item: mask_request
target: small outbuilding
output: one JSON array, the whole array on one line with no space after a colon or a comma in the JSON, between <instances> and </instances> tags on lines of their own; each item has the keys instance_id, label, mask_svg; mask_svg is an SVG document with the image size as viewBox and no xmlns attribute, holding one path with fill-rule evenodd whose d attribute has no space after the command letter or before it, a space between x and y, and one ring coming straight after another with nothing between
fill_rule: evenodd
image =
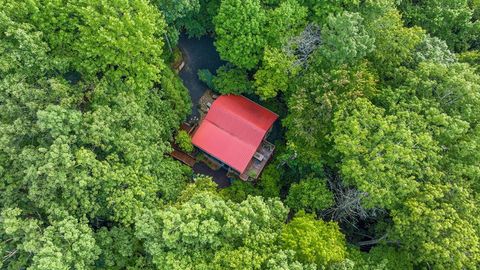
<instances>
[{"instance_id":1,"label":"small outbuilding","mask_svg":"<svg viewBox=\"0 0 480 270\"><path fill-rule=\"evenodd\" d=\"M258 177L273 153L274 145L266 141L266 137L271 129L273 124L277 120L278 115L243 96L233 95L224 95L217 98L211 105L206 115L194 133L192 139L192 143L201 150L211 159L215 160L230 171L239 175L242 180L256 179Z\"/></svg>"}]
</instances>

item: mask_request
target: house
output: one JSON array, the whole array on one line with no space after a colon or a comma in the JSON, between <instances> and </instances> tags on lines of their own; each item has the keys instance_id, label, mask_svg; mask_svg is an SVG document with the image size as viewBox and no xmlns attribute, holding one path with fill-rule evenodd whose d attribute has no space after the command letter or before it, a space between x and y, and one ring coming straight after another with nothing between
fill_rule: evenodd
<instances>
[{"instance_id":1,"label":"house","mask_svg":"<svg viewBox=\"0 0 480 270\"><path fill-rule=\"evenodd\" d=\"M217 98L211 105L206 115L193 135L192 139L192 143L206 154L207 157L217 162L226 168L231 172L239 175L242 180L256 179L260 174L266 164L273 153L274 145L266 141L266 137L279 115L242 96L232 95L224 95Z\"/></svg>"}]
</instances>

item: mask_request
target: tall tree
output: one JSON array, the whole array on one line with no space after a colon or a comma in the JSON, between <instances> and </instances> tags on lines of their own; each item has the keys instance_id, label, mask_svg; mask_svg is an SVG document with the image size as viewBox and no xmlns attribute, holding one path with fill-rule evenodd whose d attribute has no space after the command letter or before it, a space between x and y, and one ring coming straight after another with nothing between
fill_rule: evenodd
<instances>
[{"instance_id":1,"label":"tall tree","mask_svg":"<svg viewBox=\"0 0 480 270\"><path fill-rule=\"evenodd\" d=\"M330 15L327 19L326 24L322 30L322 44L320 47L319 52L322 57L321 60L327 64L333 65L337 65L354 63L365 57L369 53L373 50L374 39L369 36L365 29L361 15L357 13L344 12L344 13L334 16Z\"/></svg>"},{"instance_id":2,"label":"tall tree","mask_svg":"<svg viewBox=\"0 0 480 270\"><path fill-rule=\"evenodd\" d=\"M369 35L375 39L375 51L371 54L369 58L374 64L382 79L389 80L398 76L397 70L402 66L406 66L413 61L414 52L416 47L421 43L425 34L424 30L415 26L410 28L404 27L401 16L397 10L393 9L389 9L384 13L376 14L366 22Z\"/></svg>"},{"instance_id":3,"label":"tall tree","mask_svg":"<svg viewBox=\"0 0 480 270\"><path fill-rule=\"evenodd\" d=\"M465 51L471 48L477 40L480 33L480 21L474 17L474 10L468 0L449 1L447 0L430 0L418 2L409 0L401 2L400 7L407 22L411 25L416 25L420 26L428 31L433 35L440 38L448 43L451 49L460 52Z\"/></svg>"},{"instance_id":4,"label":"tall tree","mask_svg":"<svg viewBox=\"0 0 480 270\"><path fill-rule=\"evenodd\" d=\"M259 0L224 0L221 3L218 13L214 19L215 29L217 37L215 44L222 59L226 60L241 68L250 69L254 68L258 63L261 57L263 48L265 45L264 29L266 20L265 12L261 5Z\"/></svg>"},{"instance_id":5,"label":"tall tree","mask_svg":"<svg viewBox=\"0 0 480 270\"><path fill-rule=\"evenodd\" d=\"M2 256L2 261L8 269L20 269L28 267L29 269L42 270L53 269L51 270L70 269L93 269L94 263L98 257L99 249L96 245L92 230L85 223L81 222L70 216L65 216L62 212L57 219L46 226L34 218L30 217L17 208L4 208L0 221L0 235L3 240L2 243L6 256Z\"/></svg>"},{"instance_id":6,"label":"tall tree","mask_svg":"<svg viewBox=\"0 0 480 270\"><path fill-rule=\"evenodd\" d=\"M391 115L385 115L384 110L376 107L366 99L360 98L354 101L343 104L335 116L334 123L335 129L332 135L335 143L333 155L337 155L341 161L340 170L345 181L356 186L369 194L369 201L365 203L370 206L395 207L405 198L417 190L421 182L439 178L442 174L438 171L439 155L440 149L427 130L412 131L406 121L408 118L413 124L418 122L411 120L419 117L412 113L405 113L405 119Z\"/></svg>"},{"instance_id":7,"label":"tall tree","mask_svg":"<svg viewBox=\"0 0 480 270\"><path fill-rule=\"evenodd\" d=\"M302 209L314 213L326 209L333 205L333 197L331 191L327 187L326 179L311 178L309 179L302 179L299 183L295 183L290 187L288 197L287 195L286 204L293 209L298 211Z\"/></svg>"},{"instance_id":8,"label":"tall tree","mask_svg":"<svg viewBox=\"0 0 480 270\"><path fill-rule=\"evenodd\" d=\"M241 203L236 203L224 200L215 190L214 184L208 179L197 179L197 183L187 189L181 201L170 207L145 212L137 224L136 235L144 241L146 249L152 257L155 265L160 269L264 269L267 264L282 264L289 261L294 262L291 252L284 252L279 245L278 237L287 213L281 202L276 199L263 200L259 197L249 197Z\"/></svg>"},{"instance_id":9,"label":"tall tree","mask_svg":"<svg viewBox=\"0 0 480 270\"><path fill-rule=\"evenodd\" d=\"M161 59L165 24L159 11L144 0L111 3L104 1L79 1L65 3L61 1L6 1L0 1L3 8L0 17L0 47L3 52L0 57L0 149L0 207L3 213L0 250L10 252L2 261L2 269L91 269L101 254L97 242L104 244L109 235L92 233L104 227L117 226L120 230L119 234L128 234L128 228L143 208L154 208L178 196L190 171L164 155L169 150L172 133L189 110L189 102L186 90ZM145 261L142 253L138 251L136 260Z\"/></svg>"},{"instance_id":10,"label":"tall tree","mask_svg":"<svg viewBox=\"0 0 480 270\"><path fill-rule=\"evenodd\" d=\"M394 223L393 237L402 243L402 248L406 249L410 254L416 254L411 258L420 266L430 267L440 269L476 269L480 260L480 242L479 233L480 223L479 214L476 206L477 200L464 188L454 185L446 185L428 184L423 186L421 190L405 202L403 207L393 211L392 215Z\"/></svg>"},{"instance_id":11,"label":"tall tree","mask_svg":"<svg viewBox=\"0 0 480 270\"><path fill-rule=\"evenodd\" d=\"M255 80L254 84L256 88L256 94L260 96L263 99L273 98L280 92L284 92L288 89L290 80L298 73L299 67L294 64L294 57L286 53L279 49L271 48L266 48L264 55L263 54L262 66L254 75Z\"/></svg>"},{"instance_id":12,"label":"tall tree","mask_svg":"<svg viewBox=\"0 0 480 270\"><path fill-rule=\"evenodd\" d=\"M303 213L299 213L294 219L287 224L282 232L282 241L284 246L295 251L296 258L300 261L306 263L314 263L319 267L324 267L329 266L334 263L343 261L346 255L346 249L344 235L340 232L337 224L333 222L325 222L321 220L315 220L313 215L307 215Z\"/></svg>"},{"instance_id":13,"label":"tall tree","mask_svg":"<svg viewBox=\"0 0 480 270\"><path fill-rule=\"evenodd\" d=\"M306 24L307 9L299 4L296 0L288 0L282 1L279 6L266 12L266 24L264 34L266 37L268 45L272 47L279 47L285 43L291 37L299 33Z\"/></svg>"}]
</instances>

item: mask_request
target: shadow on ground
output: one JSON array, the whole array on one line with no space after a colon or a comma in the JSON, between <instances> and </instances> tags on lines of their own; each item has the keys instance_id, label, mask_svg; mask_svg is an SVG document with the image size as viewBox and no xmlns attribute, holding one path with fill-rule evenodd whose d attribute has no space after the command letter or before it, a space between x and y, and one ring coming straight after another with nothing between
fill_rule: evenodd
<instances>
[{"instance_id":1,"label":"shadow on ground","mask_svg":"<svg viewBox=\"0 0 480 270\"><path fill-rule=\"evenodd\" d=\"M198 39L196 38L188 38L186 34L181 34L179 41L179 46L183 53L185 65L179 74L184 84L189 91L192 101L192 110L190 117L195 116L199 117L198 108L198 101L207 89L207 87L203 82L198 79L197 73L199 69L209 69L214 74L218 67L224 64L214 46L214 39L209 36L204 36Z\"/></svg>"},{"instance_id":2,"label":"shadow on ground","mask_svg":"<svg viewBox=\"0 0 480 270\"><path fill-rule=\"evenodd\" d=\"M199 69L208 69L214 74L218 67L224 64L214 46L214 40L212 37L206 36L199 38L188 38L186 34L181 34L179 41L179 46L183 54L185 64L184 68L180 71L179 75L186 87L189 91L192 102L192 111L189 117L189 119L194 116L199 117L198 106L200 97L204 94L208 87L198 78L197 73ZM194 173L211 176L221 189L230 186L229 178L226 176L227 172L225 169L213 170L205 164L201 162L197 162L193 167Z\"/></svg>"},{"instance_id":3,"label":"shadow on ground","mask_svg":"<svg viewBox=\"0 0 480 270\"><path fill-rule=\"evenodd\" d=\"M227 172L226 170L222 168L218 170L213 170L210 168L205 164L201 162L197 162L193 167L193 171L198 174L202 174L204 175L211 176L212 178L217 184L220 188L224 188L230 186L230 182L227 176Z\"/></svg>"}]
</instances>

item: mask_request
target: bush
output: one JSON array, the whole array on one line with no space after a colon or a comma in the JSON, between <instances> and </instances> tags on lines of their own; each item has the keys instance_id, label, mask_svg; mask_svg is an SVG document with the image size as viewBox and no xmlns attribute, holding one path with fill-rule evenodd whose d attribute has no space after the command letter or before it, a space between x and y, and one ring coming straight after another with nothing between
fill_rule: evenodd
<instances>
[{"instance_id":1,"label":"bush","mask_svg":"<svg viewBox=\"0 0 480 270\"><path fill-rule=\"evenodd\" d=\"M199 71L198 69L197 75L200 80L206 84L209 89L216 90L213 83L214 75L207 69L200 69Z\"/></svg>"},{"instance_id":2,"label":"bush","mask_svg":"<svg viewBox=\"0 0 480 270\"><path fill-rule=\"evenodd\" d=\"M191 139L187 132L183 130L182 130L180 131L179 131L175 139L175 140L177 144L180 148L181 149L186 152L192 152L194 149L194 147L191 141Z\"/></svg>"},{"instance_id":3,"label":"bush","mask_svg":"<svg viewBox=\"0 0 480 270\"><path fill-rule=\"evenodd\" d=\"M280 195L280 191L281 187L280 184L280 180L283 170L282 168L277 168L275 164L273 163L268 165L267 165L262 174L258 184L261 190L264 197L277 197Z\"/></svg>"}]
</instances>

